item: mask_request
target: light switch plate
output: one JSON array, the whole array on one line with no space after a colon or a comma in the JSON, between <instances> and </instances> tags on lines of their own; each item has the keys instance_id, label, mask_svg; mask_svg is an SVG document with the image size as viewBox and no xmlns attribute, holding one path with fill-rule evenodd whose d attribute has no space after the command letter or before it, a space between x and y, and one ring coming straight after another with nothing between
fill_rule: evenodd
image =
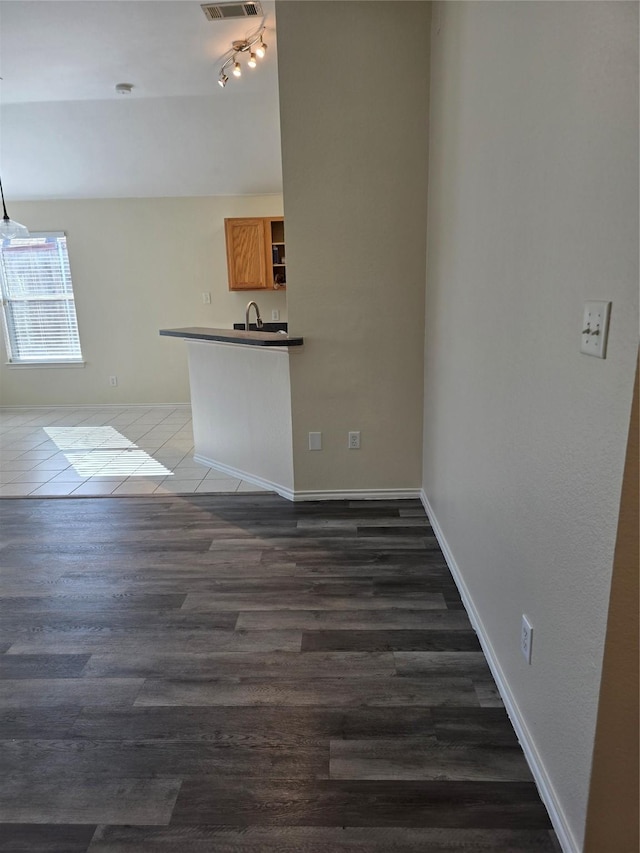
<instances>
[{"instance_id":1,"label":"light switch plate","mask_svg":"<svg viewBox=\"0 0 640 853\"><path fill-rule=\"evenodd\" d=\"M606 355L606 350L611 306L611 302L595 301L585 303L583 319L581 343L581 353L604 359Z\"/></svg>"}]
</instances>

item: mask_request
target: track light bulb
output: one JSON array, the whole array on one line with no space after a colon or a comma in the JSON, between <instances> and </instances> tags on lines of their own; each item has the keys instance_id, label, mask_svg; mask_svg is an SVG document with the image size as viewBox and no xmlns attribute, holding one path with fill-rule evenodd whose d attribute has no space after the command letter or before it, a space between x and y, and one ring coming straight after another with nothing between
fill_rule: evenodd
<instances>
[{"instance_id":1,"label":"track light bulb","mask_svg":"<svg viewBox=\"0 0 640 853\"><path fill-rule=\"evenodd\" d=\"M240 63L236 61L233 68L233 72L232 72L235 77L240 77L242 73Z\"/></svg>"},{"instance_id":2,"label":"track light bulb","mask_svg":"<svg viewBox=\"0 0 640 853\"><path fill-rule=\"evenodd\" d=\"M254 52L250 52L250 57L248 61L248 67L253 68L257 66L256 58L256 54Z\"/></svg>"},{"instance_id":3,"label":"track light bulb","mask_svg":"<svg viewBox=\"0 0 640 853\"><path fill-rule=\"evenodd\" d=\"M262 40L256 49L255 53L256 53L257 57L261 59L264 58L267 46Z\"/></svg>"},{"instance_id":4,"label":"track light bulb","mask_svg":"<svg viewBox=\"0 0 640 853\"><path fill-rule=\"evenodd\" d=\"M218 83L222 88L224 88L229 79L227 75L223 73L221 73Z\"/></svg>"}]
</instances>

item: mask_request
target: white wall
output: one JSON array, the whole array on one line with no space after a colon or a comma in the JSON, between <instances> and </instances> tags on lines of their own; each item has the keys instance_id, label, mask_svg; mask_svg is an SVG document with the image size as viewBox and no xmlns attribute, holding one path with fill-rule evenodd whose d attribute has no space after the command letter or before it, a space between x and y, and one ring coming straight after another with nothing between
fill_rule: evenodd
<instances>
[{"instance_id":1,"label":"white wall","mask_svg":"<svg viewBox=\"0 0 640 853\"><path fill-rule=\"evenodd\" d=\"M185 343L188 350L196 460L221 469L230 474L290 497L293 486L293 471L291 426L290 358L295 360L297 348L244 346L190 340Z\"/></svg>"},{"instance_id":2,"label":"white wall","mask_svg":"<svg viewBox=\"0 0 640 853\"><path fill-rule=\"evenodd\" d=\"M426 224L429 4L409 2L285 2L277 4L279 43L279 80L285 214L287 222L288 306L291 328L305 337L305 349L292 360L295 491L418 488L420 483L422 368ZM408 45L420 44L397 76L385 57L404 58ZM308 451L308 431L323 432L323 452ZM361 450L347 450L348 430L361 430Z\"/></svg>"},{"instance_id":3,"label":"white wall","mask_svg":"<svg viewBox=\"0 0 640 853\"><path fill-rule=\"evenodd\" d=\"M617 2L529 3L445 3L436 5L433 25L424 424L424 489L535 749L575 850L582 846L615 534L638 334L638 4ZM579 354L583 302L596 299L613 301L608 355L605 361ZM526 612L534 625L533 663L528 667L519 652L520 618Z\"/></svg>"},{"instance_id":4,"label":"white wall","mask_svg":"<svg viewBox=\"0 0 640 853\"><path fill-rule=\"evenodd\" d=\"M6 405L87 404L112 403L174 403L190 401L186 348L181 340L159 337L159 328L188 326L231 327L234 322L243 322L246 301L256 297L264 317L270 319L272 308L280 309L282 321L286 319L286 294L282 292L229 293L228 289L223 221L225 217L282 215L282 196L85 200L10 202L10 215L33 231L62 231L66 232L83 355L87 363L85 369L6 367L4 345L0 357L1 404ZM211 293L211 305L202 304L203 292ZM117 375L118 387L109 386L108 376Z\"/></svg>"}]
</instances>

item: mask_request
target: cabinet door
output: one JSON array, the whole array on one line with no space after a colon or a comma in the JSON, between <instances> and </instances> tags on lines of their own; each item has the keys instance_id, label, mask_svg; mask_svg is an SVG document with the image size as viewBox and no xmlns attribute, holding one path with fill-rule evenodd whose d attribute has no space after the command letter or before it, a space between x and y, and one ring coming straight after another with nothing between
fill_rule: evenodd
<instances>
[{"instance_id":1,"label":"cabinet door","mask_svg":"<svg viewBox=\"0 0 640 853\"><path fill-rule=\"evenodd\" d=\"M248 290L265 289L270 286L267 275L264 218L234 218L225 220L225 230L229 285L229 290Z\"/></svg>"}]
</instances>

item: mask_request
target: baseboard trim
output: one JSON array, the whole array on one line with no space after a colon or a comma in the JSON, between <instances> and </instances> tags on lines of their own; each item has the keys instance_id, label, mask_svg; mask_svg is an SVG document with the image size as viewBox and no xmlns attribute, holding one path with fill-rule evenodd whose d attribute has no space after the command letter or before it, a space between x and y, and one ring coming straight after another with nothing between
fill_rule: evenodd
<instances>
[{"instance_id":1,"label":"baseboard trim","mask_svg":"<svg viewBox=\"0 0 640 853\"><path fill-rule=\"evenodd\" d=\"M26 409L31 410L47 410L55 408L83 409L124 408L156 408L187 409L192 406L188 401L184 403L125 403L59 404L38 405L26 404L18 404L0 405L0 411L17 409L22 410Z\"/></svg>"},{"instance_id":2,"label":"baseboard trim","mask_svg":"<svg viewBox=\"0 0 640 853\"><path fill-rule=\"evenodd\" d=\"M463 577L424 490L420 489L420 498L470 619L475 630L502 699L535 780L541 798L549 814L552 824L564 853L580 853L580 848L569 826L558 798L533 739L513 695Z\"/></svg>"},{"instance_id":3,"label":"baseboard trim","mask_svg":"<svg viewBox=\"0 0 640 853\"><path fill-rule=\"evenodd\" d=\"M225 464L196 452L193 457L196 462L218 470L232 477L243 480L270 491L274 491L285 499L294 502L342 500L385 500L420 499L420 489L414 489L322 490L295 490L282 484L267 480L245 471Z\"/></svg>"},{"instance_id":4,"label":"baseboard trim","mask_svg":"<svg viewBox=\"0 0 640 853\"><path fill-rule=\"evenodd\" d=\"M287 487L254 475L240 469L225 464L211 458L195 452L192 458L197 462L220 471L231 477L245 481L264 489L277 492L281 496L291 500L293 492Z\"/></svg>"},{"instance_id":5,"label":"baseboard trim","mask_svg":"<svg viewBox=\"0 0 640 853\"><path fill-rule=\"evenodd\" d=\"M311 491L299 490L293 492L293 501L356 500L391 500L420 499L420 491L416 489L371 489L355 490L341 490Z\"/></svg>"}]
</instances>

